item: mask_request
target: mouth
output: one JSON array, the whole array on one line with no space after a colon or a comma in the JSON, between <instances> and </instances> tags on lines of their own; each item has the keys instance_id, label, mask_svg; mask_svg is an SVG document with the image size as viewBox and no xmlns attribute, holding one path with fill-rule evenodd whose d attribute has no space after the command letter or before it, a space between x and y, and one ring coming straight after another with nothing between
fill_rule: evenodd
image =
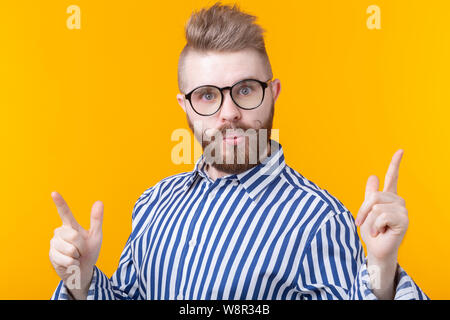
<instances>
[{"instance_id":1,"label":"mouth","mask_svg":"<svg viewBox=\"0 0 450 320\"><path fill-rule=\"evenodd\" d=\"M223 141L227 144L234 145L240 144L243 141L244 137L243 135L233 134L228 134L223 137Z\"/></svg>"}]
</instances>

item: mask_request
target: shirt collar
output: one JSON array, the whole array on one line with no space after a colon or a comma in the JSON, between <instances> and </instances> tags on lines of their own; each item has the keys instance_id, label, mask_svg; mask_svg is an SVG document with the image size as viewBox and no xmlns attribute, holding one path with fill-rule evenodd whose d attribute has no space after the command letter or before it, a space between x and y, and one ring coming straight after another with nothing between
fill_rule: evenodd
<instances>
[{"instance_id":1,"label":"shirt collar","mask_svg":"<svg viewBox=\"0 0 450 320\"><path fill-rule=\"evenodd\" d=\"M281 144L274 140L271 140L271 155L263 160L260 164L246 171L239 174L232 174L225 176L219 179L237 179L246 191L251 199L255 201L260 193L272 182L278 177L286 165L285 162L284 153ZM187 184L188 189L196 178L200 177L212 182L204 169L205 165L204 159L204 155L202 154L197 161Z\"/></svg>"}]
</instances>

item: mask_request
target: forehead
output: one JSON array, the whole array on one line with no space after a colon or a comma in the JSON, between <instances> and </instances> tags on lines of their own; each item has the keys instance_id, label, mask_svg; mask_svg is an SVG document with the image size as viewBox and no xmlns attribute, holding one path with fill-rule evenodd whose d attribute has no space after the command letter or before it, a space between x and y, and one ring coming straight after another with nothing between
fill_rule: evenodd
<instances>
[{"instance_id":1,"label":"forehead","mask_svg":"<svg viewBox=\"0 0 450 320\"><path fill-rule=\"evenodd\" d=\"M235 52L209 52L203 53L196 51L192 51L187 54L184 63L184 74L187 92L199 86L206 85L213 85L221 87L231 85L241 80L251 78L258 79L262 81L267 81L263 77L267 77L265 67L263 60L258 52L254 50L243 50Z\"/></svg>"}]
</instances>

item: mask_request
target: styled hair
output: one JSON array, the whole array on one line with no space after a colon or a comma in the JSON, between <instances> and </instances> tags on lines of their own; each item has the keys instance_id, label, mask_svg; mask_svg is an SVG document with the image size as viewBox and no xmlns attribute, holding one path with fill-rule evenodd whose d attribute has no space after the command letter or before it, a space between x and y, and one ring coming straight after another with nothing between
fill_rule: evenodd
<instances>
[{"instance_id":1,"label":"styled hair","mask_svg":"<svg viewBox=\"0 0 450 320\"><path fill-rule=\"evenodd\" d=\"M197 51L203 53L211 51L222 52L234 52L246 49L255 49L260 55L265 65L268 77L272 78L272 70L265 46L264 37L265 30L259 25L255 23L256 17L240 10L237 4L231 5L222 5L220 1L209 7L192 13L185 26L185 37L187 42L180 55L178 63L178 85L180 92L184 92L185 86L185 80L183 76L184 62L186 55L191 51Z\"/></svg>"}]
</instances>

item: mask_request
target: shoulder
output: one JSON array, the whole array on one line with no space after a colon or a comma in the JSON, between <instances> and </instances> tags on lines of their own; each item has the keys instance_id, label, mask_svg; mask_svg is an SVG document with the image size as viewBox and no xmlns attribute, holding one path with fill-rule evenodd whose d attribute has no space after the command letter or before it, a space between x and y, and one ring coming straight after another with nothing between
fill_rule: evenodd
<instances>
[{"instance_id":1,"label":"shoulder","mask_svg":"<svg viewBox=\"0 0 450 320\"><path fill-rule=\"evenodd\" d=\"M312 198L320 209L315 212L305 227L304 240L305 247L309 247L316 241L316 245L327 246L337 246L341 248L348 248L356 260L358 256L362 251L361 243L358 235L354 217L341 201L327 191L303 176L292 168L286 166L286 170L282 173L283 178L294 187L306 193L311 200ZM305 249L303 256L307 252Z\"/></svg>"},{"instance_id":2,"label":"shoulder","mask_svg":"<svg viewBox=\"0 0 450 320\"><path fill-rule=\"evenodd\" d=\"M187 183L192 176L192 172L183 172L165 178L161 180L152 186L151 186L144 191L135 202L133 210L132 218L135 219L138 215L142 208L157 200L161 195L166 194L170 194L178 188L182 188L183 185Z\"/></svg>"},{"instance_id":3,"label":"shoulder","mask_svg":"<svg viewBox=\"0 0 450 320\"><path fill-rule=\"evenodd\" d=\"M332 219L336 219L344 221L349 227L354 225L354 220L352 214L340 200L325 189L322 188L286 164L285 169L281 174L281 178L283 180L294 188L300 190L308 196L308 198L318 204L321 208L317 213L317 215L314 220L314 226L311 231L313 232L328 222Z\"/></svg>"},{"instance_id":4,"label":"shoulder","mask_svg":"<svg viewBox=\"0 0 450 320\"><path fill-rule=\"evenodd\" d=\"M334 196L327 191L327 190L322 188L310 180L306 178L298 172L290 167L286 165L284 170L281 175L281 178L295 188L300 189L318 198L324 202L336 213L340 213L348 211L344 204Z\"/></svg>"}]
</instances>

